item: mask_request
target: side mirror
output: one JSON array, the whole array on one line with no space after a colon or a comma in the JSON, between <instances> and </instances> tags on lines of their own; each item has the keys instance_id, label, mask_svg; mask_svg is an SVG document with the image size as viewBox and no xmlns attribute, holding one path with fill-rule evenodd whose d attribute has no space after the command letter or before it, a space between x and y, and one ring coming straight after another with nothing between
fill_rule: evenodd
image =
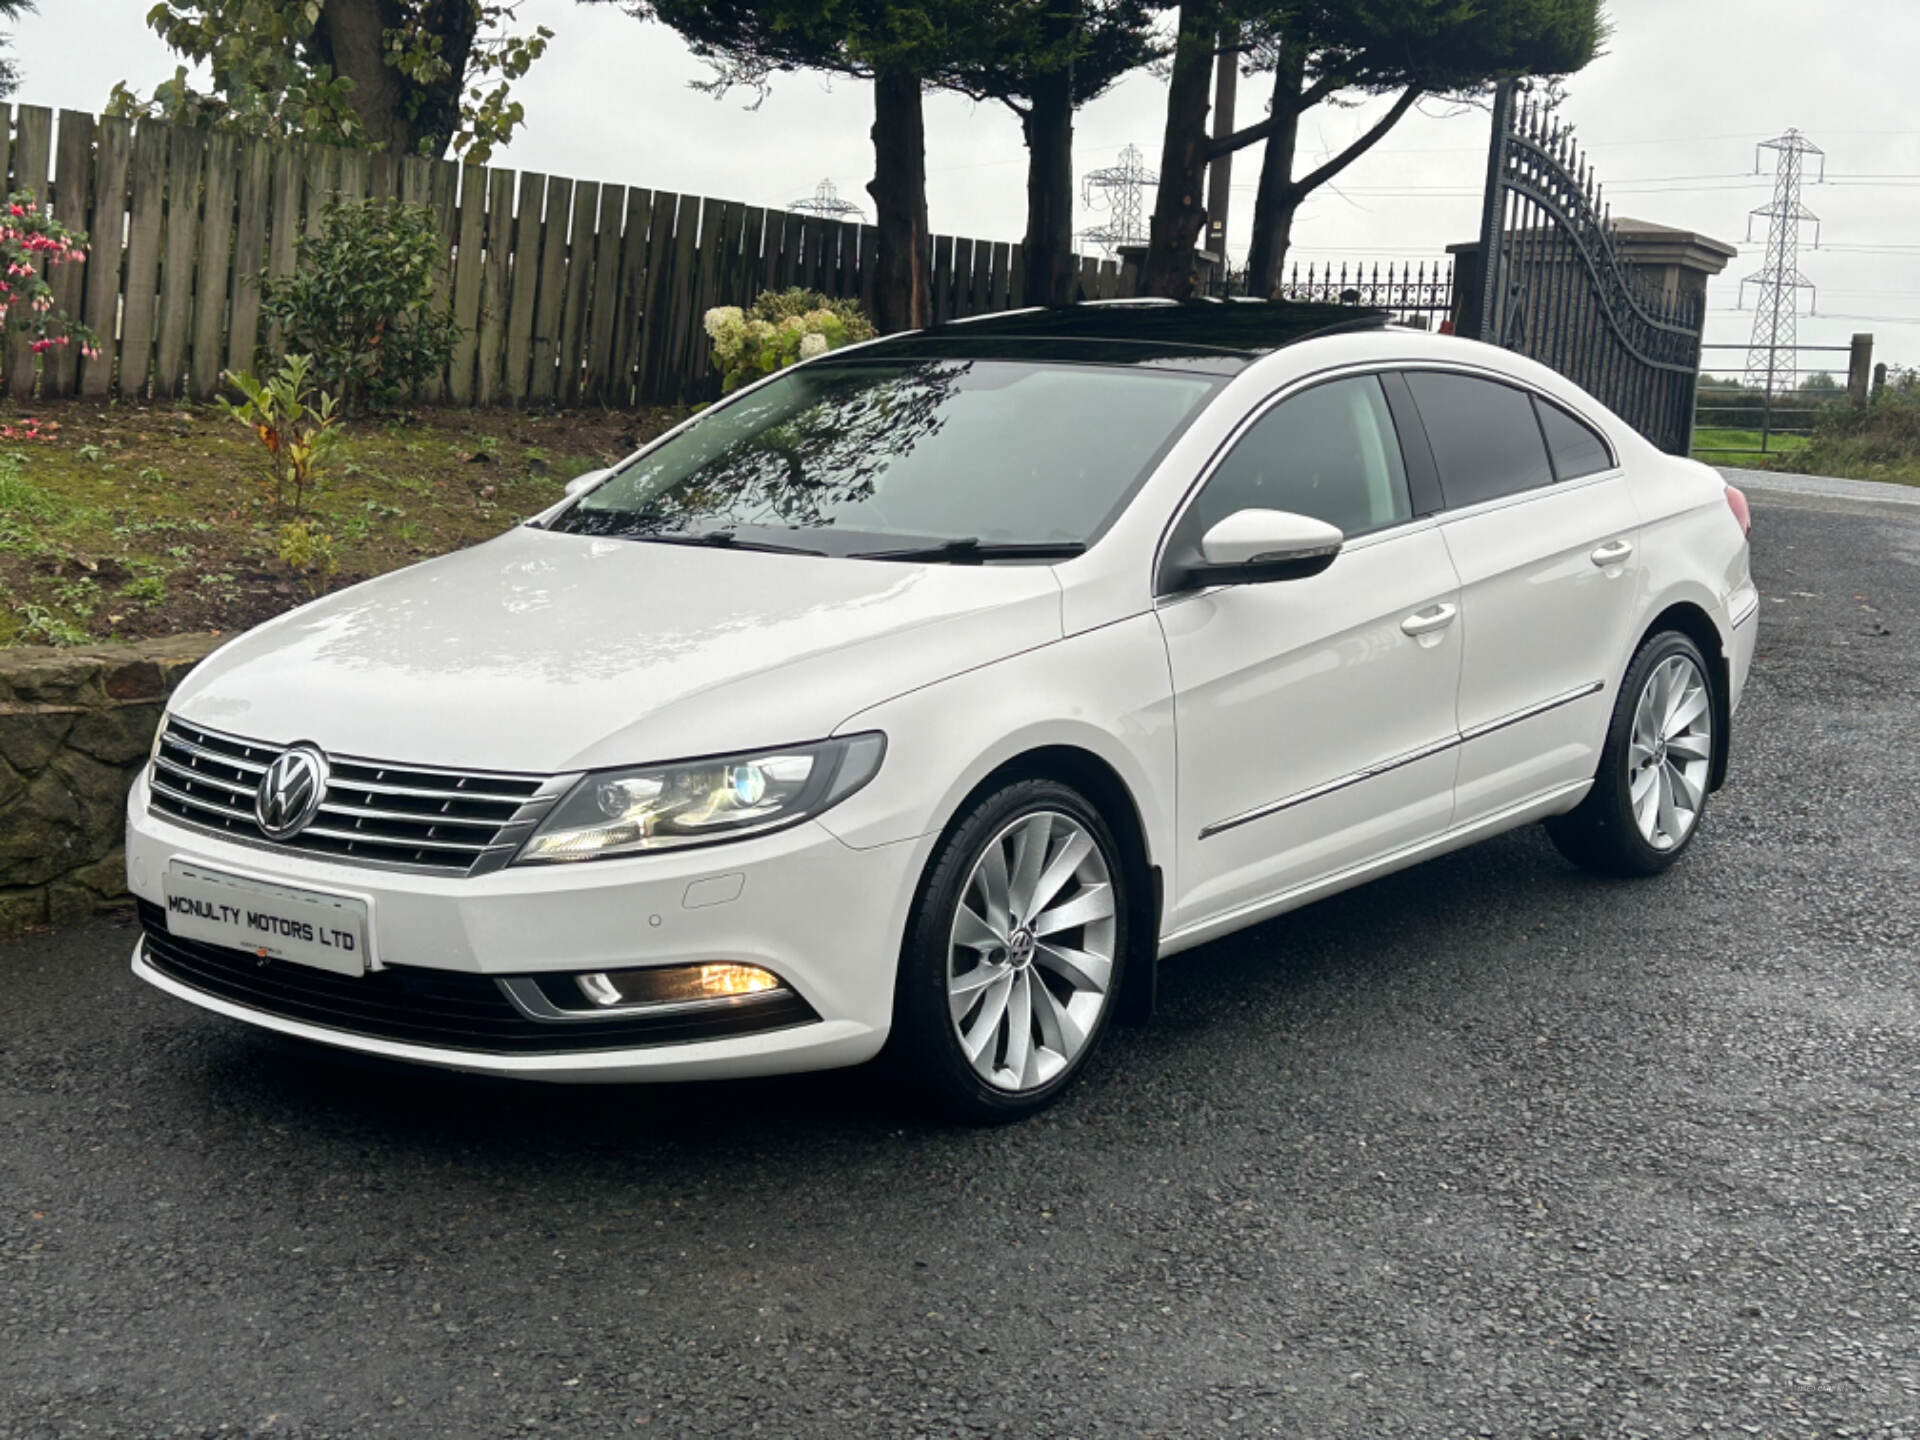
<instances>
[{"instance_id":1,"label":"side mirror","mask_svg":"<svg viewBox=\"0 0 1920 1440\"><path fill-rule=\"evenodd\" d=\"M596 485L612 472L603 468L589 471L576 476L565 483L565 495L571 499Z\"/></svg>"},{"instance_id":2,"label":"side mirror","mask_svg":"<svg viewBox=\"0 0 1920 1440\"><path fill-rule=\"evenodd\" d=\"M1333 563L1344 543L1344 533L1332 524L1296 513L1262 509L1242 509L1217 522L1201 539L1199 559L1186 567L1190 580L1202 584L1244 584L1305 578L1321 573Z\"/></svg>"}]
</instances>

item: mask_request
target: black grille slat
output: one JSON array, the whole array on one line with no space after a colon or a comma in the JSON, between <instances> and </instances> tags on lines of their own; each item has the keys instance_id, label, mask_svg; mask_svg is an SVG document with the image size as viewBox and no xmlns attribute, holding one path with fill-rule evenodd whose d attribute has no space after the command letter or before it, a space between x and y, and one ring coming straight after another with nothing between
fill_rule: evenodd
<instances>
[{"instance_id":1,"label":"black grille slat","mask_svg":"<svg viewBox=\"0 0 1920 1440\"><path fill-rule=\"evenodd\" d=\"M599 1022L531 1020L514 1007L491 976L397 966L353 978L285 961L261 961L248 952L171 936L161 907L142 899L138 905L147 962L176 982L253 1010L352 1034L476 1053L557 1054L680 1043L763 1032L817 1021L818 1016L797 994L721 1011Z\"/></svg>"},{"instance_id":2,"label":"black grille slat","mask_svg":"<svg viewBox=\"0 0 1920 1440\"><path fill-rule=\"evenodd\" d=\"M542 790L541 777L467 772L329 756L329 787L309 828L285 841L268 841L254 818L254 796L260 777L282 749L210 731L170 717L151 778L151 808L170 818L246 840L330 859L467 873Z\"/></svg>"}]
</instances>

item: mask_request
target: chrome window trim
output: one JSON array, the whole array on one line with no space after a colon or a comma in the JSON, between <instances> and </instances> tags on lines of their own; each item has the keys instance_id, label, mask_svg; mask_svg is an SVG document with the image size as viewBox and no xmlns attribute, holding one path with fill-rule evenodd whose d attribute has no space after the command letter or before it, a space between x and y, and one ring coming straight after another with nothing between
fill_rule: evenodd
<instances>
[{"instance_id":1,"label":"chrome window trim","mask_svg":"<svg viewBox=\"0 0 1920 1440\"><path fill-rule=\"evenodd\" d=\"M1334 779L1212 823L1200 830L1198 838L1202 840L1350 787L1442 753L1592 695L1605 689L1605 682L1597 680L1466 729L1453 736L1395 756Z\"/></svg>"}]
</instances>

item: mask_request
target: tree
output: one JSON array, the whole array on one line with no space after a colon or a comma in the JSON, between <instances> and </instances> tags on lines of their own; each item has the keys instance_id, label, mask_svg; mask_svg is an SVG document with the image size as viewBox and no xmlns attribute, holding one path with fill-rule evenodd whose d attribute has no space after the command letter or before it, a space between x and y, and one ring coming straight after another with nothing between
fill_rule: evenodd
<instances>
[{"instance_id":1,"label":"tree","mask_svg":"<svg viewBox=\"0 0 1920 1440\"><path fill-rule=\"evenodd\" d=\"M1192 285L1192 250L1204 220L1199 187L1208 161L1258 143L1266 148L1256 201L1248 286L1250 293L1272 293L1289 240L1293 218L1303 200L1374 147L1423 95L1463 95L1510 75L1570 73L1590 61L1604 35L1598 0L1372 0L1362 5L1331 0L1188 0L1182 4L1171 76L1168 119L1143 289L1150 294L1183 297ZM1247 73L1273 72L1273 99L1266 119L1218 138L1207 133L1208 85L1221 34L1233 35ZM1396 97L1383 116L1345 149L1301 177L1293 174L1300 117L1315 106L1350 95Z\"/></svg>"},{"instance_id":2,"label":"tree","mask_svg":"<svg viewBox=\"0 0 1920 1440\"><path fill-rule=\"evenodd\" d=\"M17 60L9 53L12 38L10 34L0 34L0 100L10 96L18 90L21 74ZM34 0L0 0L0 18L9 21L15 20L35 9Z\"/></svg>"},{"instance_id":3,"label":"tree","mask_svg":"<svg viewBox=\"0 0 1920 1440\"><path fill-rule=\"evenodd\" d=\"M694 54L714 66L714 79L699 86L717 95L743 84L764 93L772 73L813 69L873 80L875 173L867 188L876 206L877 243L874 320L882 333L926 325L931 319L930 235L926 205L922 92L930 72L964 46L959 34L973 25L972 8L962 0L925 0L913 5L883 0L619 0L635 18L660 20L684 36Z\"/></svg>"},{"instance_id":4,"label":"tree","mask_svg":"<svg viewBox=\"0 0 1920 1440\"><path fill-rule=\"evenodd\" d=\"M1109 89L1120 77L1158 57L1162 48L1153 33L1153 15L1145 0L1002 0L978 5L970 54L956 56L939 83L977 99L996 99L1008 105L1021 120L1028 158L1023 305L1068 304L1074 291L1072 138L1074 112Z\"/></svg>"},{"instance_id":5,"label":"tree","mask_svg":"<svg viewBox=\"0 0 1920 1440\"><path fill-rule=\"evenodd\" d=\"M875 89L875 174L867 189L875 201L878 242L875 318L882 332L926 325L932 318L922 95L930 86L1005 103L1020 117L1029 152L1028 219L1024 244L1025 304L1062 304L1072 296L1072 112L1155 54L1148 0L836 0L625 0L631 14L662 20L687 38L695 54L715 65L715 79L702 86L719 94L740 83L762 89L774 71L812 69L872 79Z\"/></svg>"},{"instance_id":6,"label":"tree","mask_svg":"<svg viewBox=\"0 0 1920 1440\"><path fill-rule=\"evenodd\" d=\"M524 119L522 107L510 98L510 88L543 53L552 33L543 26L522 34L508 31L519 0L160 0L148 14L148 24L178 54L211 70L212 90L203 94L189 86L186 65L144 101L123 82L115 90L108 110L230 125L250 133L304 138L437 157L452 149L482 164Z\"/></svg>"}]
</instances>

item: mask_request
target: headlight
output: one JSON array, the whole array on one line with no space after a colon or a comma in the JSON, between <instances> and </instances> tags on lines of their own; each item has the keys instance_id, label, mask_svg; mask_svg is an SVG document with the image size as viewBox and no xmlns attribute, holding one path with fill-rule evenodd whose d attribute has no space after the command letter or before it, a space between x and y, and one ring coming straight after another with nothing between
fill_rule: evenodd
<instances>
[{"instance_id":1,"label":"headlight","mask_svg":"<svg viewBox=\"0 0 1920 1440\"><path fill-rule=\"evenodd\" d=\"M704 844L775 830L817 815L866 784L877 771L885 749L884 735L868 733L807 745L666 765L594 772L583 777L544 820L516 858L516 864L580 860Z\"/></svg>"}]
</instances>

